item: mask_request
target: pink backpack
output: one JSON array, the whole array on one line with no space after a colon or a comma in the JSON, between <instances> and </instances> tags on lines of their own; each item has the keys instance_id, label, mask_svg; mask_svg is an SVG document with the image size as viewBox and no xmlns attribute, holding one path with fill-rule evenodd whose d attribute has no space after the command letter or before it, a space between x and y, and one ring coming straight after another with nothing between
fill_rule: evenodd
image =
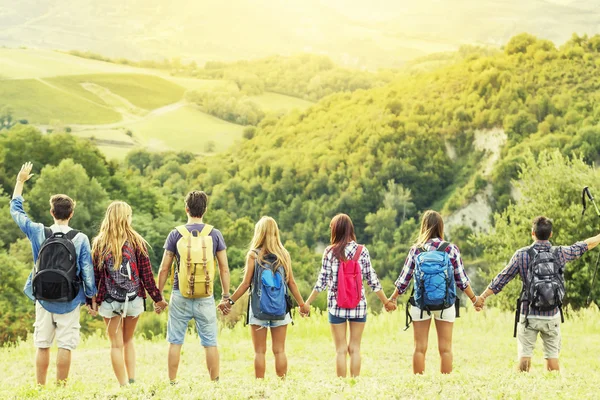
<instances>
[{"instance_id":1,"label":"pink backpack","mask_svg":"<svg viewBox=\"0 0 600 400\"><path fill-rule=\"evenodd\" d=\"M361 267L358 261L362 252L363 246L359 245L352 259L344 261L340 260L340 264L338 270L337 301L337 305L342 308L353 309L357 307L362 297L362 278Z\"/></svg>"}]
</instances>

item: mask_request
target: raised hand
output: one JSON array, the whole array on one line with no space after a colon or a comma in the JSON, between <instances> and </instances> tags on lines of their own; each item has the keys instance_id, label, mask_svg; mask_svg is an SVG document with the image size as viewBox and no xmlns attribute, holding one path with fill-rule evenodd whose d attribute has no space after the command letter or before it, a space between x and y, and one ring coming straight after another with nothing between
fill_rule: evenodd
<instances>
[{"instance_id":1,"label":"raised hand","mask_svg":"<svg viewBox=\"0 0 600 400\"><path fill-rule=\"evenodd\" d=\"M21 182L25 182L31 178L34 174L31 174L32 166L33 166L31 162L25 162L27 163L23 164L17 176L17 181Z\"/></svg>"}]
</instances>

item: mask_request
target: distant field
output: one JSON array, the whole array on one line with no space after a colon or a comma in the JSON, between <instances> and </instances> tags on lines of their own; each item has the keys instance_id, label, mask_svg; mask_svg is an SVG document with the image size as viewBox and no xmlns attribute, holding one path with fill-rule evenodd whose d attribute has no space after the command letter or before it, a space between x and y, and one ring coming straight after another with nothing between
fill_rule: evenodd
<instances>
[{"instance_id":1,"label":"distant field","mask_svg":"<svg viewBox=\"0 0 600 400\"><path fill-rule=\"evenodd\" d=\"M66 92L48 85L41 81L33 79L26 79L22 80L12 80L0 81L0 104L9 106L17 119L27 119L30 123L39 124L61 123L84 124L103 124L121 121L121 115L113 109L101 105L101 102L95 102L87 98L83 98L76 93Z\"/></svg>"},{"instance_id":2,"label":"distant field","mask_svg":"<svg viewBox=\"0 0 600 400\"><path fill-rule=\"evenodd\" d=\"M17 79L38 78L65 75L76 75L98 73L113 73L140 72L140 69L72 56L54 51L33 49L14 49L0 48L0 79Z\"/></svg>"},{"instance_id":3,"label":"distant field","mask_svg":"<svg viewBox=\"0 0 600 400\"><path fill-rule=\"evenodd\" d=\"M82 83L92 83L107 89L113 93L124 98L136 106L148 110L152 110L181 100L185 91L183 87L157 76L152 75L132 74L122 74L100 74L86 75L64 76L48 79L48 81L53 83L66 89L75 91L79 93L84 92L83 96L99 97L92 94L81 86Z\"/></svg>"},{"instance_id":4,"label":"distant field","mask_svg":"<svg viewBox=\"0 0 600 400\"><path fill-rule=\"evenodd\" d=\"M251 99L259 105L266 111L275 111L282 110L287 111L293 109L298 109L303 110L313 105L314 103L302 99L270 92L266 92L261 95L251 97Z\"/></svg>"},{"instance_id":5,"label":"distant field","mask_svg":"<svg viewBox=\"0 0 600 400\"><path fill-rule=\"evenodd\" d=\"M132 131L135 137L143 141L153 150L175 150L190 151L196 153L201 153L205 151L205 143L212 140L215 144L215 152L226 150L236 139L241 138L243 127L238 125L227 122L199 111L194 106L186 105L168 113L152 116L141 121L125 124L126 128Z\"/></svg>"}]
</instances>

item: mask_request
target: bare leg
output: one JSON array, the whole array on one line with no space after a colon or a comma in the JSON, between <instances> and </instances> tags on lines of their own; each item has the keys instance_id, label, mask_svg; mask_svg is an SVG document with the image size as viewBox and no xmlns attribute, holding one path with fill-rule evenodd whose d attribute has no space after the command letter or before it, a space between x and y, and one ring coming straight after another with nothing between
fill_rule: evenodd
<instances>
[{"instance_id":1,"label":"bare leg","mask_svg":"<svg viewBox=\"0 0 600 400\"><path fill-rule=\"evenodd\" d=\"M414 338L415 346L413 356L413 374L423 374L425 369L425 358L428 345L428 338L431 320L427 320L423 321L414 321L413 324Z\"/></svg>"},{"instance_id":2,"label":"bare leg","mask_svg":"<svg viewBox=\"0 0 600 400\"><path fill-rule=\"evenodd\" d=\"M59 348L57 354L57 382L64 384L68 378L71 362L71 350Z\"/></svg>"},{"instance_id":3,"label":"bare leg","mask_svg":"<svg viewBox=\"0 0 600 400\"><path fill-rule=\"evenodd\" d=\"M346 336L347 326L346 322L339 324L330 324L335 346L336 350L336 371L338 377L346 377L347 373L347 362L348 346Z\"/></svg>"},{"instance_id":4,"label":"bare leg","mask_svg":"<svg viewBox=\"0 0 600 400\"><path fill-rule=\"evenodd\" d=\"M529 372L531 363L531 357L521 357L519 363L519 370L522 372Z\"/></svg>"},{"instance_id":5,"label":"bare leg","mask_svg":"<svg viewBox=\"0 0 600 400\"><path fill-rule=\"evenodd\" d=\"M128 378L130 383L135 379L135 366L136 356L133 337L135 332L136 327L139 320L139 317L126 317L123 321L123 333L124 355L124 360Z\"/></svg>"},{"instance_id":6,"label":"bare leg","mask_svg":"<svg viewBox=\"0 0 600 400\"><path fill-rule=\"evenodd\" d=\"M559 360L558 358L553 358L551 359L546 359L546 366L548 371L560 371Z\"/></svg>"},{"instance_id":7,"label":"bare leg","mask_svg":"<svg viewBox=\"0 0 600 400\"><path fill-rule=\"evenodd\" d=\"M266 364L265 358L266 350L267 330L268 329L258 325L250 325L252 340L254 348L255 356L254 360L255 378L259 379L263 379L265 374Z\"/></svg>"},{"instance_id":8,"label":"bare leg","mask_svg":"<svg viewBox=\"0 0 600 400\"><path fill-rule=\"evenodd\" d=\"M168 361L168 368L169 378L171 382L176 380L179 364L180 363L181 349L182 345L178 344L169 344Z\"/></svg>"},{"instance_id":9,"label":"bare leg","mask_svg":"<svg viewBox=\"0 0 600 400\"><path fill-rule=\"evenodd\" d=\"M111 346L111 360L113 369L116 377L120 385L127 385L127 375L125 367L123 351L124 346L123 341L123 323L120 316L118 316L111 318L103 318L107 327L107 334L109 338Z\"/></svg>"},{"instance_id":10,"label":"bare leg","mask_svg":"<svg viewBox=\"0 0 600 400\"><path fill-rule=\"evenodd\" d=\"M287 331L287 324L282 326L273 328L270 328L272 341L272 348L275 359L275 367L277 376L281 378L285 378L287 371L287 359L285 351L285 343Z\"/></svg>"},{"instance_id":11,"label":"bare leg","mask_svg":"<svg viewBox=\"0 0 600 400\"><path fill-rule=\"evenodd\" d=\"M361 360L360 349L362 337L365 327L366 323L362 322L349 322L350 332L350 336L349 341L348 350L350 357L350 366L351 376L356 377L360 375L361 365Z\"/></svg>"},{"instance_id":12,"label":"bare leg","mask_svg":"<svg viewBox=\"0 0 600 400\"><path fill-rule=\"evenodd\" d=\"M46 385L47 375L50 359L50 348L37 348L35 361L36 363L36 379L38 385Z\"/></svg>"},{"instance_id":13,"label":"bare leg","mask_svg":"<svg viewBox=\"0 0 600 400\"><path fill-rule=\"evenodd\" d=\"M208 370L210 375L210 379L214 381L219 379L219 354L218 349L215 345L211 347L205 347L206 361Z\"/></svg>"},{"instance_id":14,"label":"bare leg","mask_svg":"<svg viewBox=\"0 0 600 400\"><path fill-rule=\"evenodd\" d=\"M453 364L452 341L453 327L453 323L451 322L439 320L435 320L435 322L438 340L438 346L441 362L441 370L440 368L442 374L448 374L452 372Z\"/></svg>"}]
</instances>

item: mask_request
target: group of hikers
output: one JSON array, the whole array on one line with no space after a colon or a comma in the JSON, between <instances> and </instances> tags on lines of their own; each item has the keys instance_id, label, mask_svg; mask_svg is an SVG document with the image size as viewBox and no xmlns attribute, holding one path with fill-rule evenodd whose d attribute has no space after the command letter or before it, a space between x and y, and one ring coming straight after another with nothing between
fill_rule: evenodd
<instances>
[{"instance_id":1,"label":"group of hikers","mask_svg":"<svg viewBox=\"0 0 600 400\"><path fill-rule=\"evenodd\" d=\"M267 331L271 332L276 375L283 378L288 373L285 346L287 327L291 322L292 295L297 302L300 316L309 316L312 303L323 290L328 289L327 304L328 316L336 352L336 373L345 378L350 357L350 376L359 376L361 367L360 345L367 318L367 306L363 281L367 282L389 313L397 308L397 298L407 291L412 280L413 292L406 309L408 326L412 321L414 336L413 373L424 373L431 318L435 320L442 373L452 372L452 331L459 308L456 287L463 291L478 312L483 309L487 298L501 291L517 274L523 281L515 325L520 371L528 371L538 333L542 337L547 370L559 370L560 327L565 289L563 272L566 263L580 257L600 243L600 234L569 246L551 246L552 221L544 217L534 218L531 233L533 244L518 251L479 297L473 292L457 246L444 240L444 222L439 213L429 210L422 217L419 236L410 250L390 298L385 295L365 246L358 244L352 221L347 214L337 214L330 222L330 245L325 249L318 278L311 294L305 302L295 282L290 255L282 244L276 220L264 216L257 222L246 260L243 281L230 295L230 280L225 241L220 231L203 221L209 199L203 191L191 191L185 198L186 224L174 228L166 238L157 284L153 275L146 241L132 228L132 209L126 202L116 201L109 205L99 231L91 244L87 236L69 226L76 204L68 195L56 194L50 198L50 211L55 223L49 227L31 221L24 210L22 193L25 182L31 178L32 163L25 163L19 171L10 207L12 217L31 242L34 266L23 291L35 304L34 340L37 384L45 385L50 358L49 348L57 341L57 381L65 382L68 377L72 352L80 341L80 306L85 305L91 315L103 317L110 342L110 356L116 378L121 385L133 384L136 378L134 336L137 323L145 307L146 292L154 302L154 311L159 314L169 307L167 328L169 381L176 384L181 351L190 320L194 320L205 355L210 379L219 380L219 353L217 347L217 309L225 315L250 290L247 318L255 351L254 365L256 378L264 378ZM213 292L215 271L218 267L223 297L217 306ZM173 286L169 302L165 300L163 292L170 270L173 277Z\"/></svg>"}]
</instances>

